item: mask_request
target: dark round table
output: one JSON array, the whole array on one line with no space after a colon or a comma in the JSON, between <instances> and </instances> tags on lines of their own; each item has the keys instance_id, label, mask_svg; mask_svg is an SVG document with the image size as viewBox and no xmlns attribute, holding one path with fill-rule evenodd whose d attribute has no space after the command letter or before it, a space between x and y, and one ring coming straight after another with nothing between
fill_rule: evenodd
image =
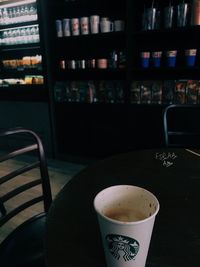
<instances>
[{"instance_id":1,"label":"dark round table","mask_svg":"<svg viewBox=\"0 0 200 267\"><path fill-rule=\"evenodd\" d=\"M200 248L200 156L192 153L184 149L157 149L153 150L148 150L136 151L124 154L120 154L100 161L83 170L68 183L64 187L53 202L47 218L46 245L46 258L48 267L106 267L97 218L93 206L93 200L96 194L101 190L109 186L119 184L130 184L140 186L149 190L156 195L160 203L160 210L156 218L147 260L147 267L189 267L199 266Z\"/></svg>"}]
</instances>

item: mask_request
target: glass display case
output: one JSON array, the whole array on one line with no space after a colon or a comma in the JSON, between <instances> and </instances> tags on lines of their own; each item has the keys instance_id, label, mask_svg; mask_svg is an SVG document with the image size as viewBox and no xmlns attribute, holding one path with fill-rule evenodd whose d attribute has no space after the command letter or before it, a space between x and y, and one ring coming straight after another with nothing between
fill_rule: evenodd
<instances>
[{"instance_id":1,"label":"glass display case","mask_svg":"<svg viewBox=\"0 0 200 267\"><path fill-rule=\"evenodd\" d=\"M50 100L48 86L47 63L46 58L46 51L43 22L43 9L43 4L45 4L43 0L9 0L7 1L0 1L0 111L2 115L0 121L1 128L12 128L17 126L31 129L39 134L43 141L45 147L46 153L53 154L53 143L51 123L50 104ZM16 144L22 142L21 138L8 141ZM6 147L10 144L2 144Z\"/></svg>"},{"instance_id":2,"label":"glass display case","mask_svg":"<svg viewBox=\"0 0 200 267\"><path fill-rule=\"evenodd\" d=\"M42 50L41 45L39 16L38 15L38 4L36 0L27 0L21 1L17 0L13 1L0 1L0 55L0 100L19 100L36 101L34 100L46 101L48 97L47 89L45 89L44 83L45 83Z\"/></svg>"}]
</instances>

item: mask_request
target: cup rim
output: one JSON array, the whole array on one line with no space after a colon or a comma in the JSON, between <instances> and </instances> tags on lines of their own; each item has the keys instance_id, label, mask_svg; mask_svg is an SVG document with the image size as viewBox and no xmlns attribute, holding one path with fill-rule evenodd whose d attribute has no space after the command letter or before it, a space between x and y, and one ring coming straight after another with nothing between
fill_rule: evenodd
<instances>
[{"instance_id":1,"label":"cup rim","mask_svg":"<svg viewBox=\"0 0 200 267\"><path fill-rule=\"evenodd\" d=\"M130 185L120 184L122 185L118 185L110 186L104 189L97 193L93 201L93 205L96 212L99 216L107 220L116 224L123 225L134 225L138 224L145 223L145 222L150 220L156 216L160 209L160 204L157 198L153 193L148 190L144 188L139 186ZM96 201L100 193L101 193L105 192L108 188L121 187L123 186L124 187L132 187L141 189L149 194L154 198L157 203L157 205L156 209L152 215L141 220L129 222L126 222L113 219L110 218L101 213L97 207L96 206Z\"/></svg>"},{"instance_id":2,"label":"cup rim","mask_svg":"<svg viewBox=\"0 0 200 267\"><path fill-rule=\"evenodd\" d=\"M171 53L169 52L173 53L171 52L177 53L177 50L168 50L167 53Z\"/></svg>"},{"instance_id":3,"label":"cup rim","mask_svg":"<svg viewBox=\"0 0 200 267\"><path fill-rule=\"evenodd\" d=\"M159 57L159 59L162 55L162 51L153 51L152 53L152 57Z\"/></svg>"},{"instance_id":4,"label":"cup rim","mask_svg":"<svg viewBox=\"0 0 200 267\"><path fill-rule=\"evenodd\" d=\"M141 53L141 57L144 58L150 58L150 52L148 51L144 51L142 52Z\"/></svg>"},{"instance_id":5,"label":"cup rim","mask_svg":"<svg viewBox=\"0 0 200 267\"><path fill-rule=\"evenodd\" d=\"M197 49L185 49L185 55L191 55L188 53L193 53L192 56L196 56L197 52Z\"/></svg>"},{"instance_id":6,"label":"cup rim","mask_svg":"<svg viewBox=\"0 0 200 267\"><path fill-rule=\"evenodd\" d=\"M88 16L91 18L92 17L101 17L98 15L94 15L96 14Z\"/></svg>"}]
</instances>

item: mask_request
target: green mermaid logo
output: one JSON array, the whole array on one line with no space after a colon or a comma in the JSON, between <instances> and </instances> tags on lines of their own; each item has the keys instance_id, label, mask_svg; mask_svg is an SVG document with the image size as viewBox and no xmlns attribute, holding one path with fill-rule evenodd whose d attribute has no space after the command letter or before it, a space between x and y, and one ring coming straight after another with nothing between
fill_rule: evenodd
<instances>
[{"instance_id":1,"label":"green mermaid logo","mask_svg":"<svg viewBox=\"0 0 200 267\"><path fill-rule=\"evenodd\" d=\"M110 234L106 236L106 241L110 252L113 256L114 258L118 260L122 257L126 261L134 260L139 250L139 248L140 246L138 241L132 238L126 236Z\"/></svg>"}]
</instances>

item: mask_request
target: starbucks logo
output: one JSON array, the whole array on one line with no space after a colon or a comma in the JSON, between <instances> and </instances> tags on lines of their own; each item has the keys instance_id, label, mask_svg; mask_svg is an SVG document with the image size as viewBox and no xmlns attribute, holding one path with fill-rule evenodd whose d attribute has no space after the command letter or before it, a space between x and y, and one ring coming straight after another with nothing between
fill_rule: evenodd
<instances>
[{"instance_id":1,"label":"starbucks logo","mask_svg":"<svg viewBox=\"0 0 200 267\"><path fill-rule=\"evenodd\" d=\"M113 256L114 258L118 260L121 258L122 258L126 261L128 261L133 260L136 256L139 250L139 242L136 240L127 236L110 234L106 236L106 241L110 252Z\"/></svg>"}]
</instances>

